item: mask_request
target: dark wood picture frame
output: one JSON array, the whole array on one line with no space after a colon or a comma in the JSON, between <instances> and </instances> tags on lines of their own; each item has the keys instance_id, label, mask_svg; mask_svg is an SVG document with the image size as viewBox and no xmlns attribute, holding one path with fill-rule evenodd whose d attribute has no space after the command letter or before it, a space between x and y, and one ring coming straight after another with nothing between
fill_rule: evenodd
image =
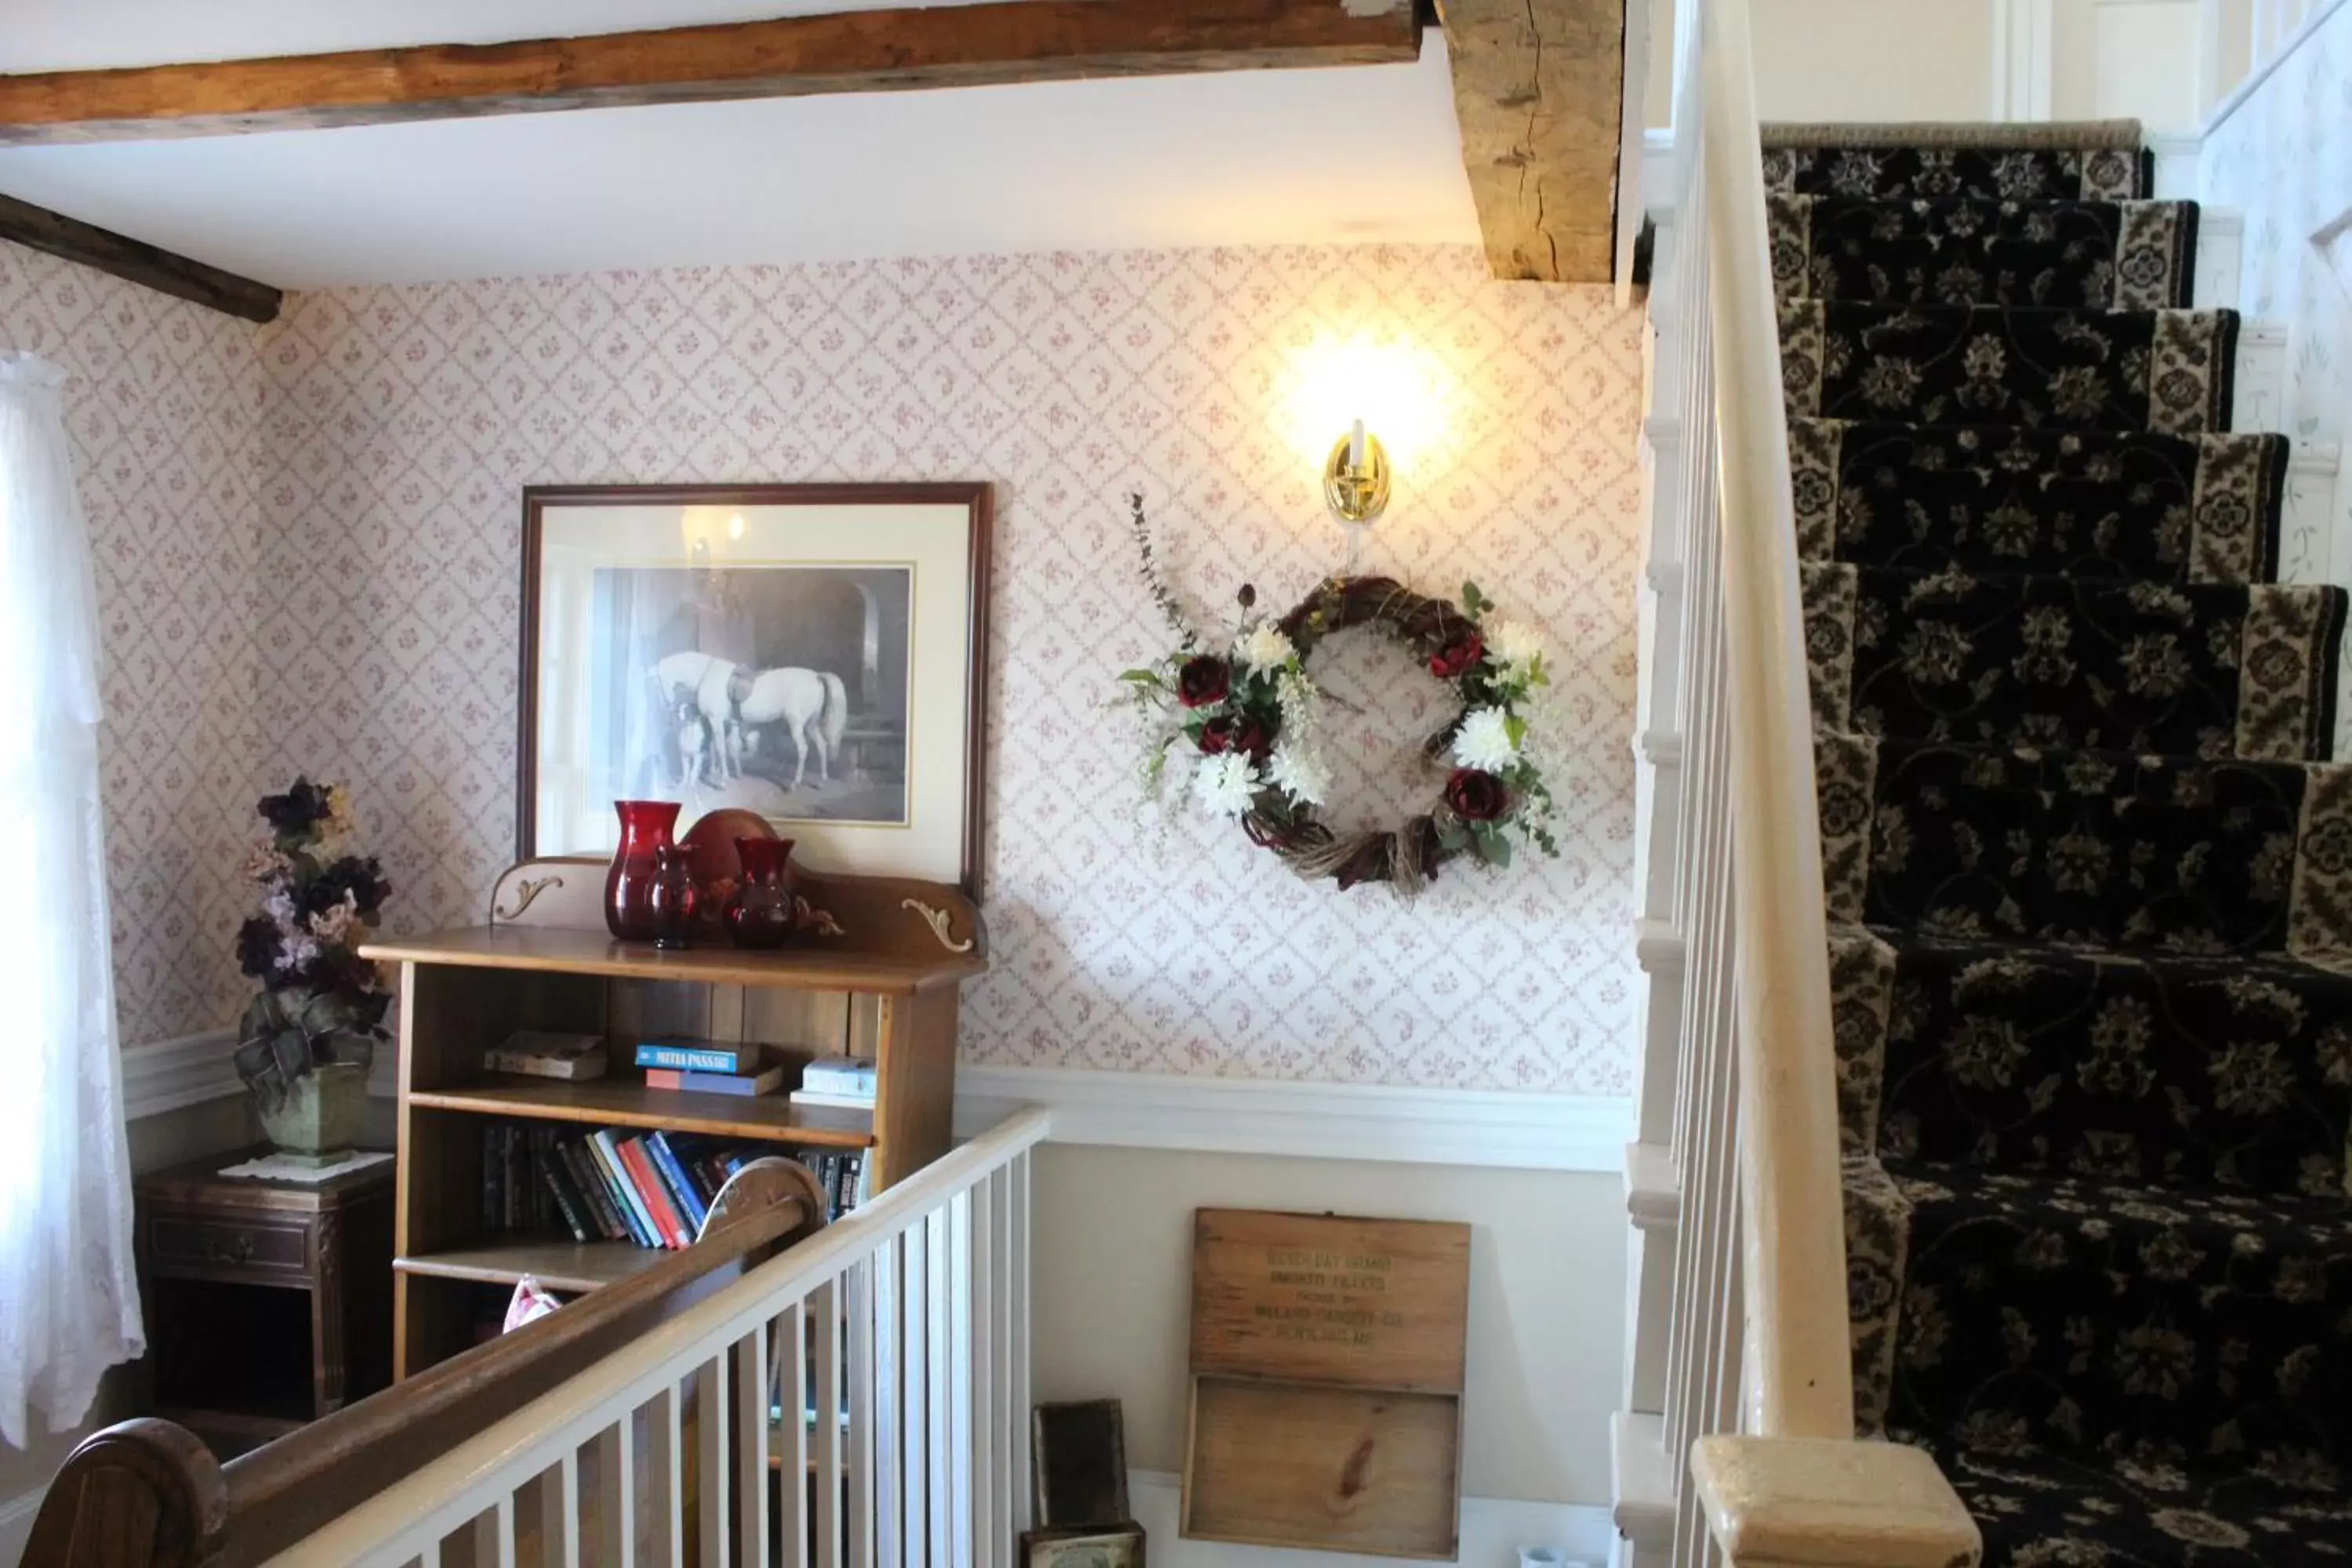
<instances>
[{"instance_id":1,"label":"dark wood picture frame","mask_svg":"<svg viewBox=\"0 0 2352 1568\"><path fill-rule=\"evenodd\" d=\"M983 481L883 483L531 486L523 490L519 669L516 858L534 858L539 665L539 586L548 510L571 506L685 506L956 505L965 508L969 518L966 661L967 671L964 814L959 886L975 903L981 900L984 831L988 627L993 517L992 484Z\"/></svg>"}]
</instances>

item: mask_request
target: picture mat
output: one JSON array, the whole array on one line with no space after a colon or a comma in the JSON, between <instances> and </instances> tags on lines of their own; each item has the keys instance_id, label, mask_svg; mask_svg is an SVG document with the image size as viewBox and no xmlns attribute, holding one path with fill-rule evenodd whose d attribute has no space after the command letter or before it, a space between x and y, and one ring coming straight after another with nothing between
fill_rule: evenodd
<instances>
[{"instance_id":1,"label":"picture mat","mask_svg":"<svg viewBox=\"0 0 2352 1568\"><path fill-rule=\"evenodd\" d=\"M819 870L958 879L966 832L963 763L970 747L966 652L971 643L969 507L963 503L744 505L617 504L550 505L543 513L538 584L537 729L533 855L607 853L618 843L611 800L597 797L581 760L590 738L582 729L593 693L588 647L593 635L593 574L598 568L905 567L910 574L906 740L906 823L879 825L794 816L777 820L777 831L796 840L795 858ZM682 810L677 829L682 835L696 814ZM736 516L745 522L739 539L728 525Z\"/></svg>"}]
</instances>

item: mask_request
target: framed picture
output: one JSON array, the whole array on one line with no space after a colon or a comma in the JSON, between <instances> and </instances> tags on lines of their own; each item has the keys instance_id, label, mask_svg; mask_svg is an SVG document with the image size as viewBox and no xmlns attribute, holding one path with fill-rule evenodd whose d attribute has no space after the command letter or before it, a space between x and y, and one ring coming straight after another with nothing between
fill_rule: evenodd
<instances>
[{"instance_id":1,"label":"framed picture","mask_svg":"<svg viewBox=\"0 0 2352 1568\"><path fill-rule=\"evenodd\" d=\"M1024 1531L1021 1538L1021 1568L1146 1568L1145 1533L1139 1526L1129 1523L1124 1525L1068 1529L1045 1529Z\"/></svg>"},{"instance_id":2,"label":"framed picture","mask_svg":"<svg viewBox=\"0 0 2352 1568\"><path fill-rule=\"evenodd\" d=\"M681 803L677 831L722 806L754 810L796 843L795 858L820 871L912 876L979 890L991 489L978 484L532 487L524 492L517 858L609 852L618 842L615 800L664 799Z\"/></svg>"}]
</instances>

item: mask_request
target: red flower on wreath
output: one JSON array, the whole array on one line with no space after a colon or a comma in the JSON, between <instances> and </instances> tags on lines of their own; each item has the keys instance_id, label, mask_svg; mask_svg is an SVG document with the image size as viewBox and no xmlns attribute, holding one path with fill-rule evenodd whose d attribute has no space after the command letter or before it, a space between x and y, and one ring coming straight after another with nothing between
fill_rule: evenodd
<instances>
[{"instance_id":1,"label":"red flower on wreath","mask_svg":"<svg viewBox=\"0 0 2352 1568\"><path fill-rule=\"evenodd\" d=\"M1508 789L1496 774L1478 770L1465 768L1454 770L1444 790L1444 801L1464 820L1473 822L1492 821L1501 816L1508 806Z\"/></svg>"},{"instance_id":2,"label":"red flower on wreath","mask_svg":"<svg viewBox=\"0 0 2352 1568\"><path fill-rule=\"evenodd\" d=\"M1475 630L1464 632L1444 645L1430 657L1429 667L1433 675L1443 679L1459 679L1477 665L1484 656L1485 650L1482 637Z\"/></svg>"},{"instance_id":3,"label":"red flower on wreath","mask_svg":"<svg viewBox=\"0 0 2352 1568\"><path fill-rule=\"evenodd\" d=\"M1230 691L1230 672L1225 660L1213 655L1198 655L1185 661L1178 671L1177 689L1180 701L1188 709L1210 706L1223 700Z\"/></svg>"},{"instance_id":4,"label":"red flower on wreath","mask_svg":"<svg viewBox=\"0 0 2352 1568\"><path fill-rule=\"evenodd\" d=\"M1231 752L1245 753L1256 762L1264 762L1271 751L1271 742L1261 724L1222 715L1204 725L1199 739L1200 750L1212 756Z\"/></svg>"}]
</instances>

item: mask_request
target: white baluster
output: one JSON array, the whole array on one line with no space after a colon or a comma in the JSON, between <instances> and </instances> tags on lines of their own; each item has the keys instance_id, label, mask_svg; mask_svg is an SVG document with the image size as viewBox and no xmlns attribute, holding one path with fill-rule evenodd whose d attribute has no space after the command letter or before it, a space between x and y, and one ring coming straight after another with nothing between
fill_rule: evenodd
<instances>
[{"instance_id":1,"label":"white baluster","mask_svg":"<svg viewBox=\"0 0 2352 1568\"><path fill-rule=\"evenodd\" d=\"M877 1510L875 1485L877 1380L874 1331L874 1299L877 1293L877 1265L872 1257L860 1261L846 1277L849 1372L850 1454L848 1520L848 1558L850 1568L877 1568L875 1532Z\"/></svg>"},{"instance_id":2,"label":"white baluster","mask_svg":"<svg viewBox=\"0 0 2352 1568\"><path fill-rule=\"evenodd\" d=\"M929 1374L929 1258L926 1225L918 1223L900 1234L903 1269L898 1323L902 1342L902 1439L896 1453L903 1476L904 1562L908 1568L921 1568L928 1562L928 1385Z\"/></svg>"},{"instance_id":3,"label":"white baluster","mask_svg":"<svg viewBox=\"0 0 2352 1568\"><path fill-rule=\"evenodd\" d=\"M947 1211L934 1208L921 1228L926 1263L926 1289L924 1310L927 1373L924 1404L927 1441L926 1481L928 1489L927 1538L930 1568L950 1568L949 1552L952 1532L948 1521L950 1493L949 1440L950 1391L956 1381L955 1369L949 1357L951 1287Z\"/></svg>"},{"instance_id":4,"label":"white baluster","mask_svg":"<svg viewBox=\"0 0 2352 1568\"><path fill-rule=\"evenodd\" d=\"M1011 1189L1008 1267L1011 1300L1008 1315L1012 1336L1009 1413L1012 1430L1008 1451L1013 1462L1013 1534L1028 1530L1033 1514L1030 1445L1027 1441L1031 1404L1029 1271L1030 1158L1025 1150L1010 1162Z\"/></svg>"},{"instance_id":5,"label":"white baluster","mask_svg":"<svg viewBox=\"0 0 2352 1568\"><path fill-rule=\"evenodd\" d=\"M971 1314L969 1323L971 1408L969 1482L971 1489L971 1560L978 1568L997 1568L997 1539L1003 1522L997 1510L999 1473L996 1333L999 1320L995 1299L996 1181L991 1175L982 1177L969 1195Z\"/></svg>"},{"instance_id":6,"label":"white baluster","mask_svg":"<svg viewBox=\"0 0 2352 1568\"><path fill-rule=\"evenodd\" d=\"M771 1362L770 1324L763 1321L732 1347L734 1386L733 1468L737 1528L736 1568L765 1568L769 1561L771 1473L770 1447L772 1400L779 1385ZM792 1331L788 1352L794 1368L805 1368L796 1305L786 1313ZM795 1468L781 1477L782 1489L796 1498L804 1495L805 1476ZM798 1429L803 1417L800 1403L786 1404L782 1416Z\"/></svg>"},{"instance_id":7,"label":"white baluster","mask_svg":"<svg viewBox=\"0 0 2352 1568\"><path fill-rule=\"evenodd\" d=\"M901 1411L905 1369L902 1327L905 1285L901 1237L894 1236L876 1253L874 1273L872 1351L874 1370L872 1447L862 1456L869 1461L873 1483L876 1562L883 1568L905 1568L903 1514L907 1442Z\"/></svg>"},{"instance_id":8,"label":"white baluster","mask_svg":"<svg viewBox=\"0 0 2352 1568\"><path fill-rule=\"evenodd\" d=\"M551 1513L560 1539L552 1542L551 1560L560 1563L562 1568L581 1568L581 1541L583 1518L577 1449L566 1448L555 1471ZM541 1487L547 1486L547 1477L541 1477ZM542 1552L542 1560L549 1560L549 1553Z\"/></svg>"},{"instance_id":9,"label":"white baluster","mask_svg":"<svg viewBox=\"0 0 2352 1568\"><path fill-rule=\"evenodd\" d=\"M792 1536L787 1538L784 1563L808 1568L841 1568L841 1510L843 1459L840 1428L844 1396L841 1302L843 1282L837 1279L816 1287L806 1304L810 1349L810 1384L803 1398L814 1397L814 1420L806 1429L799 1421L788 1421L788 1429L807 1438L788 1443L784 1450L786 1479L806 1467L814 1470L811 1487L814 1552L793 1548Z\"/></svg>"},{"instance_id":10,"label":"white baluster","mask_svg":"<svg viewBox=\"0 0 2352 1568\"><path fill-rule=\"evenodd\" d=\"M942 1369L948 1407L947 1504L950 1526L946 1561L959 1568L968 1568L974 1563L973 1410L971 1365L974 1343L972 1329L972 1195L969 1191L955 1195L947 1215L948 1266L947 1357Z\"/></svg>"}]
</instances>

